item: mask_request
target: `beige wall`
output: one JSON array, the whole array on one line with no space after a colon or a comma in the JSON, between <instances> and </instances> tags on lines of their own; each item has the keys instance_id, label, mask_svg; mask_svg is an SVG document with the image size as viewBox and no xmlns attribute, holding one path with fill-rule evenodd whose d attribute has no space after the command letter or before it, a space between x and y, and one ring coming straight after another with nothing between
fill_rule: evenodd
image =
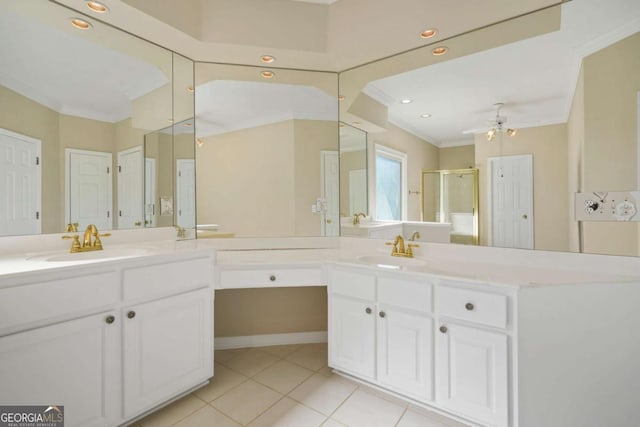
<instances>
[{"instance_id":1,"label":"beige wall","mask_svg":"<svg viewBox=\"0 0 640 427\"><path fill-rule=\"evenodd\" d=\"M217 290L215 296L215 336L220 337L286 333L327 331L327 291L325 285L316 287L292 287L284 288Z\"/></svg>"},{"instance_id":2,"label":"beige wall","mask_svg":"<svg viewBox=\"0 0 640 427\"><path fill-rule=\"evenodd\" d=\"M591 55L583 59L584 89L584 180L583 191L622 191L638 189L637 174L638 117L637 94L640 89L640 32ZM585 252L624 255L639 255L638 246L638 223L583 222L583 248Z\"/></svg>"},{"instance_id":3,"label":"beige wall","mask_svg":"<svg viewBox=\"0 0 640 427\"><path fill-rule=\"evenodd\" d=\"M461 169L473 168L475 164L475 146L473 144L464 146L441 148L439 150L439 164L438 169L444 170Z\"/></svg>"},{"instance_id":4,"label":"beige wall","mask_svg":"<svg viewBox=\"0 0 640 427\"><path fill-rule=\"evenodd\" d=\"M60 232L63 222L64 206L64 196L60 182L64 174L64 166L60 169L59 117L58 113L46 107L0 85L0 127L41 141L42 161L42 233Z\"/></svg>"},{"instance_id":5,"label":"beige wall","mask_svg":"<svg viewBox=\"0 0 640 427\"><path fill-rule=\"evenodd\" d=\"M487 191L489 184L487 177L487 159L491 157L529 154L533 155L533 172L534 244L534 249L561 251L569 251L568 210L569 206L566 195L568 177L567 172L567 126L563 124L520 129L514 138L504 137L501 145L498 139L488 143L484 135L476 135L475 156L476 166L479 170L480 206L480 243L485 246L489 240L487 235L490 204Z\"/></svg>"},{"instance_id":6,"label":"beige wall","mask_svg":"<svg viewBox=\"0 0 640 427\"><path fill-rule=\"evenodd\" d=\"M407 154L407 182L408 190L413 192L420 191L421 185L421 174L422 170L431 170L438 169L439 155L437 147L389 123L387 132L371 134L368 135L368 148L370 155L368 161L368 172L369 194L375 194L375 144L379 144ZM419 221L421 216L421 199L420 194L412 194L408 195L407 220L412 221ZM371 208L373 201L371 197L369 203Z\"/></svg>"},{"instance_id":7,"label":"beige wall","mask_svg":"<svg viewBox=\"0 0 640 427\"><path fill-rule=\"evenodd\" d=\"M295 213L294 194L294 134L293 121L286 121L204 138L204 146L198 149L196 165L197 211L198 223L214 223L220 225L222 231L234 233L238 236L288 236L294 234Z\"/></svg>"}]
</instances>

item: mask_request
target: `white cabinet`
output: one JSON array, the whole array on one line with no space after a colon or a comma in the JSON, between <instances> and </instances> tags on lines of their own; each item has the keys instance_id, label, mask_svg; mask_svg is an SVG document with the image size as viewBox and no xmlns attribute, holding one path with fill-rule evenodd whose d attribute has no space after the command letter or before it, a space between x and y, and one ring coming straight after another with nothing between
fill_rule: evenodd
<instances>
[{"instance_id":1,"label":"white cabinet","mask_svg":"<svg viewBox=\"0 0 640 427\"><path fill-rule=\"evenodd\" d=\"M212 292L208 288L194 291L123 309L124 411L125 417L135 415L176 394L187 389L212 376L213 335L210 327L212 323Z\"/></svg>"},{"instance_id":2,"label":"white cabinet","mask_svg":"<svg viewBox=\"0 0 640 427\"><path fill-rule=\"evenodd\" d=\"M27 274L13 285L0 287L0 370L0 404L63 405L65 409L65 425L72 427L98 427L124 424L171 399L207 381L213 374L213 258L211 253L181 252L104 264L88 265L42 273Z\"/></svg>"},{"instance_id":3,"label":"white cabinet","mask_svg":"<svg viewBox=\"0 0 640 427\"><path fill-rule=\"evenodd\" d=\"M493 426L508 426L508 339L506 334L477 328L464 326L449 322L443 322L439 327L437 342L437 402L442 407Z\"/></svg>"},{"instance_id":4,"label":"white cabinet","mask_svg":"<svg viewBox=\"0 0 640 427\"><path fill-rule=\"evenodd\" d=\"M373 379L375 374L375 357L374 353L375 345L375 303L338 295L330 296L329 307L329 335L331 339L329 343L329 349L331 364L353 374L369 379Z\"/></svg>"},{"instance_id":5,"label":"white cabinet","mask_svg":"<svg viewBox=\"0 0 640 427\"><path fill-rule=\"evenodd\" d=\"M329 272L329 342L330 366L414 398L432 400L433 388L432 372L433 322L429 314L431 303L431 285L426 281L397 280L386 277L377 277L370 273L331 268Z\"/></svg>"},{"instance_id":6,"label":"white cabinet","mask_svg":"<svg viewBox=\"0 0 640 427\"><path fill-rule=\"evenodd\" d=\"M377 378L381 385L422 400L432 400L432 360L433 322L431 318L426 315L384 305L378 305L378 342L377 346L378 362L378 373Z\"/></svg>"},{"instance_id":7,"label":"white cabinet","mask_svg":"<svg viewBox=\"0 0 640 427\"><path fill-rule=\"evenodd\" d=\"M65 409L65 425L71 427L93 427L113 425L120 416L119 390L120 324L115 312L107 312L64 322L11 335L0 338L0 403L5 404L38 405L63 405Z\"/></svg>"}]
</instances>

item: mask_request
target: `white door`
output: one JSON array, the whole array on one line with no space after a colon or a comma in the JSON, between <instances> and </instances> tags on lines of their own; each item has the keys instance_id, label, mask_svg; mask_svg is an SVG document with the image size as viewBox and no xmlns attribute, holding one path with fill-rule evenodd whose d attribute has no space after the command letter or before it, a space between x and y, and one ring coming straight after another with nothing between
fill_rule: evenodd
<instances>
[{"instance_id":1,"label":"white door","mask_svg":"<svg viewBox=\"0 0 640 427\"><path fill-rule=\"evenodd\" d=\"M322 175L321 184L321 197L326 203L326 209L322 211L321 229L322 236L339 236L339 160L337 151L321 151L321 171Z\"/></svg>"},{"instance_id":2,"label":"white door","mask_svg":"<svg viewBox=\"0 0 640 427\"><path fill-rule=\"evenodd\" d=\"M375 304L361 300L353 299L331 294L329 304L329 351L330 363L332 367L370 379L374 379L375 371Z\"/></svg>"},{"instance_id":3,"label":"white door","mask_svg":"<svg viewBox=\"0 0 640 427\"><path fill-rule=\"evenodd\" d=\"M145 205L145 227L155 227L156 225L156 159L152 158L145 158L144 179L145 197L144 195Z\"/></svg>"},{"instance_id":4,"label":"white door","mask_svg":"<svg viewBox=\"0 0 640 427\"><path fill-rule=\"evenodd\" d=\"M177 159L177 183L176 187L177 207L177 225L186 228L195 228L195 165L193 159Z\"/></svg>"},{"instance_id":5,"label":"white door","mask_svg":"<svg viewBox=\"0 0 640 427\"><path fill-rule=\"evenodd\" d=\"M428 317L383 305L379 305L377 322L378 328L378 366L377 377L381 384L405 394L424 400L432 400L432 391L433 387L432 368L433 361L432 357L433 321Z\"/></svg>"},{"instance_id":6,"label":"white door","mask_svg":"<svg viewBox=\"0 0 640 427\"><path fill-rule=\"evenodd\" d=\"M118 195L118 204L117 208L118 216L118 229L124 229L139 228L143 226L144 209L143 190L143 153L142 146L138 146L118 153L117 181Z\"/></svg>"},{"instance_id":7,"label":"white door","mask_svg":"<svg viewBox=\"0 0 640 427\"><path fill-rule=\"evenodd\" d=\"M487 424L495 426L508 426L508 354L507 335L454 324L441 325L437 337L437 402L446 408Z\"/></svg>"},{"instance_id":8,"label":"white door","mask_svg":"<svg viewBox=\"0 0 640 427\"><path fill-rule=\"evenodd\" d=\"M9 235L40 234L41 227L41 141L12 132L0 128L0 188L2 192L2 207L0 207L0 236Z\"/></svg>"},{"instance_id":9,"label":"white door","mask_svg":"<svg viewBox=\"0 0 640 427\"><path fill-rule=\"evenodd\" d=\"M357 213L367 213L367 192L366 169L360 169L358 170L353 170L349 171L349 216L353 216Z\"/></svg>"},{"instance_id":10,"label":"white door","mask_svg":"<svg viewBox=\"0 0 640 427\"><path fill-rule=\"evenodd\" d=\"M527 155L498 157L489 159L489 168L491 187L491 246L529 249L533 249L534 245L533 234L533 182L532 155Z\"/></svg>"},{"instance_id":11,"label":"white door","mask_svg":"<svg viewBox=\"0 0 640 427\"><path fill-rule=\"evenodd\" d=\"M123 311L124 416L129 417L138 414L177 394L205 381L213 375L213 367L211 361L213 357L213 337L211 333L212 315L212 292L208 289L202 289L129 308Z\"/></svg>"},{"instance_id":12,"label":"white door","mask_svg":"<svg viewBox=\"0 0 640 427\"><path fill-rule=\"evenodd\" d=\"M119 379L120 331L119 320L111 313L104 313L0 338L0 403L5 404L36 405L64 405L65 427L86 427L113 426L120 413L119 397L121 384ZM106 323L107 316L114 316L114 323Z\"/></svg>"},{"instance_id":13,"label":"white door","mask_svg":"<svg viewBox=\"0 0 640 427\"><path fill-rule=\"evenodd\" d=\"M112 163L112 153L70 149L65 149L66 161L66 171L65 175L66 191L66 223L72 223L77 222L81 231L89 224L95 224L99 230L107 230L112 228L112 177L111 173Z\"/></svg>"}]
</instances>

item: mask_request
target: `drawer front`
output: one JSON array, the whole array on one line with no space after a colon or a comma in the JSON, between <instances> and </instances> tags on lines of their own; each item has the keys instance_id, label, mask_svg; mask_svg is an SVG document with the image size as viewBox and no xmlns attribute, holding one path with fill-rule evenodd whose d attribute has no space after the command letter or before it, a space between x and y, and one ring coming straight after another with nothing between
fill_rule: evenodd
<instances>
[{"instance_id":1,"label":"drawer front","mask_svg":"<svg viewBox=\"0 0 640 427\"><path fill-rule=\"evenodd\" d=\"M85 314L94 312L117 303L120 297L118 274L114 271L73 277L0 290L0 334L9 330L21 330L23 325L27 328L50 319L59 319L72 318L77 314Z\"/></svg>"},{"instance_id":2,"label":"drawer front","mask_svg":"<svg viewBox=\"0 0 640 427\"><path fill-rule=\"evenodd\" d=\"M375 285L376 281L375 275L353 271L349 271L338 269L329 269L328 288L329 293L336 294L374 301L376 293Z\"/></svg>"},{"instance_id":3,"label":"drawer front","mask_svg":"<svg viewBox=\"0 0 640 427\"><path fill-rule=\"evenodd\" d=\"M399 279L388 277L378 277L378 302L404 308L425 312L432 312L432 293L433 285L427 280L419 281L413 280Z\"/></svg>"},{"instance_id":4,"label":"drawer front","mask_svg":"<svg viewBox=\"0 0 640 427\"><path fill-rule=\"evenodd\" d=\"M440 314L473 322L502 328L506 328L507 323L508 300L507 296L497 294L443 286L440 286L436 293L436 307Z\"/></svg>"},{"instance_id":5,"label":"drawer front","mask_svg":"<svg viewBox=\"0 0 640 427\"><path fill-rule=\"evenodd\" d=\"M266 269L266 268L242 270L220 270L220 280L218 288L225 289L244 288L290 286L317 286L324 285L323 275L321 266L316 268L282 268Z\"/></svg>"},{"instance_id":6,"label":"drawer front","mask_svg":"<svg viewBox=\"0 0 640 427\"><path fill-rule=\"evenodd\" d=\"M123 270L123 291L125 300L131 300L175 294L187 290L210 286L213 280L213 263L211 258L197 258L199 259L185 260L131 268Z\"/></svg>"}]
</instances>

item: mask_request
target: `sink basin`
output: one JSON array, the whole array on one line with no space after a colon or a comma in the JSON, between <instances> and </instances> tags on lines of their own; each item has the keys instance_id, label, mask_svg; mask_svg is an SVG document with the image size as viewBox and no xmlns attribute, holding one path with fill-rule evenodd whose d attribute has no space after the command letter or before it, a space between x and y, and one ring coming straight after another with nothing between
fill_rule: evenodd
<instances>
[{"instance_id":1,"label":"sink basin","mask_svg":"<svg viewBox=\"0 0 640 427\"><path fill-rule=\"evenodd\" d=\"M149 249L141 248L121 247L123 248L109 248L96 251L73 253L66 252L64 253L59 252L35 256L27 258L30 260L50 262L68 262L87 261L108 260L120 258L124 258L144 255L150 253Z\"/></svg>"},{"instance_id":2,"label":"sink basin","mask_svg":"<svg viewBox=\"0 0 640 427\"><path fill-rule=\"evenodd\" d=\"M357 261L365 263L380 266L396 268L412 266L423 266L427 263L420 259L414 258L396 257L389 255L367 255L363 256L357 257Z\"/></svg>"}]
</instances>

